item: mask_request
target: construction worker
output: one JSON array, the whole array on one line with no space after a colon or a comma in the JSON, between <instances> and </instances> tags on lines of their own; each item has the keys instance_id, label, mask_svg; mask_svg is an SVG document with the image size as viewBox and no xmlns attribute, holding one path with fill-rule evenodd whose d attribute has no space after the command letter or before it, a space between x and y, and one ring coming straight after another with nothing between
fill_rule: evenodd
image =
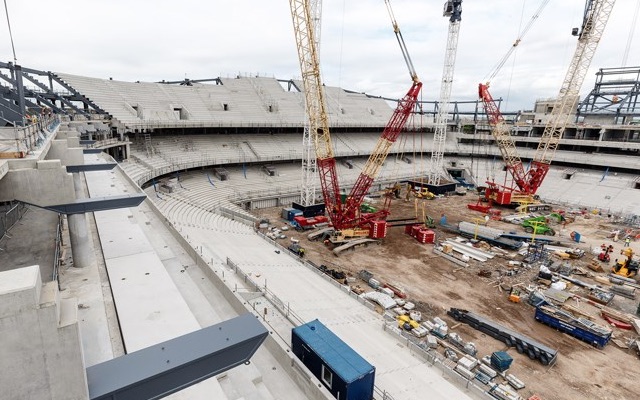
<instances>
[{"instance_id":1,"label":"construction worker","mask_svg":"<svg viewBox=\"0 0 640 400\"><path fill-rule=\"evenodd\" d=\"M629 247L630 245L630 239L628 236L625 240L624 247Z\"/></svg>"}]
</instances>

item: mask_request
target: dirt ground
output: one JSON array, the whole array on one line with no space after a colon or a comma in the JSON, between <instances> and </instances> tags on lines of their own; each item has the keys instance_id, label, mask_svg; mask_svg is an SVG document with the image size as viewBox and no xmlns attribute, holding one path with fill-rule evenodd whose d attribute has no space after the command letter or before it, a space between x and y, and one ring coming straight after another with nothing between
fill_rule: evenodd
<instances>
[{"instance_id":1,"label":"dirt ground","mask_svg":"<svg viewBox=\"0 0 640 400\"><path fill-rule=\"evenodd\" d=\"M449 322L450 332L457 332L466 341L473 341L480 357L502 349L506 351L515 359L509 371L527 385L518 393L526 399L535 394L544 399L637 399L640 394L640 360L634 351L621 348L612 341L602 351L534 320L534 308L525 302L515 303L508 301L508 291L513 284L523 288L536 283L538 267L520 268L518 274L510 276L505 274L510 268L508 260L523 260L514 250L483 263L471 260L469 268L463 268L433 253L434 245L421 243L404 233L404 227L391 227L381 245L347 251L337 257L320 242L312 242L306 239L306 234L291 230L286 233L288 237L297 237L306 251L306 257L317 265L325 264L355 277L360 270L365 269L373 273L375 279L402 287L408 293L408 300L415 303L425 319L437 316ZM466 309L495 321L559 351L557 362L552 367L544 366L498 341L463 323L453 329L456 322L445 314L450 307ZM590 250L604 243L614 245L612 260L618 257L624 243L607 239L607 233L615 229L626 229L605 215L575 213L575 221L565 226L555 226L557 238L566 242L568 246L585 250L585 256L578 260L569 261L576 267L581 267L594 275L606 276L610 266L604 265L606 273L594 273L586 267L594 257ZM474 195L423 200L426 212L438 222L442 213L446 214L449 225L461 221L477 221L484 216L467 208L466 204L475 202ZM416 216L414 200L406 202L400 199L392 203L390 219L409 218ZM609 306L634 314L638 301L616 296ZM283 226L286 222L280 218L281 208L256 211L259 217L268 218L273 226ZM566 302L593 316L596 323L606 325L595 307L570 299ZM487 226L510 231L521 230L520 226L497 220L490 220ZM621 343L639 336L634 332L614 328L614 338ZM457 236L436 227L437 241ZM569 236L571 231L578 231L582 236L581 243L572 243ZM571 293L586 296L587 292L578 286L568 288ZM592 276L572 276L595 285ZM477 274L482 269L491 271L491 277L482 277ZM354 284L371 291L364 282L357 280ZM631 247L640 252L640 243L632 241ZM514 210L502 209L502 216L509 214ZM284 246L290 242L288 238L280 240ZM562 262L553 255L550 260Z\"/></svg>"}]
</instances>

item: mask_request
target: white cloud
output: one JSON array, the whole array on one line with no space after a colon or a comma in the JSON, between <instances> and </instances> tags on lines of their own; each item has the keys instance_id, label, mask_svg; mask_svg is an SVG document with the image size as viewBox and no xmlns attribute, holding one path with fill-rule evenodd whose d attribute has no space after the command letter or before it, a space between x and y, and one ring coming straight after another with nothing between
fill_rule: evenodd
<instances>
[{"instance_id":1,"label":"white cloud","mask_svg":"<svg viewBox=\"0 0 640 400\"><path fill-rule=\"evenodd\" d=\"M7 0L19 64L27 67L129 81L233 76L241 72L286 78L299 76L293 31L288 1L237 0L225 2L182 1L100 0ZM383 0L324 0L323 6L322 44L321 48L323 77L326 84L391 97L402 96L410 86L410 79L395 38ZM571 28L580 25L585 2L581 0L551 0L515 53L492 83L494 97L509 98L508 109L531 108L535 99L556 96L575 46L575 38L570 35ZM477 85L507 51L542 0L497 0L487 1L465 0L464 4L452 98L460 100L475 99ZM425 84L423 99L438 100L448 22L442 15L442 1L392 0L392 6L419 75ZM587 93L593 85L598 68L620 66L637 0L617 0L613 13L584 84L582 92ZM0 60L13 60L6 22L0 25ZM627 66L640 65L640 35L636 29Z\"/></svg>"}]
</instances>

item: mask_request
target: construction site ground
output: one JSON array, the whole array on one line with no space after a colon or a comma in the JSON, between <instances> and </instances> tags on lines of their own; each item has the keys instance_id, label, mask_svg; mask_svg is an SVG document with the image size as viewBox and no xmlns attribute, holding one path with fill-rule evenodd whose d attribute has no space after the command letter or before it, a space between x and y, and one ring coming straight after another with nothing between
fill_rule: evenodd
<instances>
[{"instance_id":1,"label":"construction site ground","mask_svg":"<svg viewBox=\"0 0 640 400\"><path fill-rule=\"evenodd\" d=\"M350 286L358 285L367 291L374 290L357 278L359 271L365 269L373 274L375 279L402 287L425 320L438 316L448 322L451 331L476 345L479 357L501 350L507 351L514 359L509 371L527 385L518 392L525 399L536 394L542 399L637 399L640 392L640 360L634 350L618 347L638 337L637 332L613 328L614 338L604 349L599 349L538 322L534 318L534 308L525 302L515 303L508 301L510 286L524 288L530 285L542 285L535 280L539 271L537 267L526 268L520 267L517 274L507 275L512 268L508 261L523 260L515 251L508 251L485 262L471 260L467 269L434 254L434 244L422 244L404 232L403 226L389 228L388 234L381 244L344 252L337 257L320 241L310 241L305 237L309 232L286 231L287 239L278 239L286 247L292 238L297 238L306 251L305 257L317 265L323 264L330 268L343 271L356 280ZM595 275L607 276L615 258L625 258L619 253L625 243L607 237L610 231L629 229L605 213L599 214L589 210L565 210L575 212L575 221L564 226L555 226L557 239L564 241L568 247L576 247L585 250L584 258L567 261L588 272L587 276L572 276L589 283L596 284ZM557 362L552 366L544 366L489 336L464 324L458 324L445 313L452 307L466 309L530 337L558 351ZM468 209L467 204L476 202L475 196L467 195L423 200L426 212L438 222L444 213L449 224L455 225L460 221L484 224L483 214ZM606 272L593 272L587 266L595 258L591 250L603 244L614 246L610 264L601 264ZM416 217L414 200L397 199L391 204L391 219ZM601 318L597 308L582 301L570 298L567 303L592 316L595 322L606 326L607 322ZM634 315L639 302L616 295L609 306ZM281 207L255 211L258 216L269 219L272 226L284 226L287 222L281 218ZM492 219L486 224L490 227L525 233L518 225ZM436 226L435 230L437 242L458 236ZM571 284L567 290L573 294L587 296L585 289ZM581 234L581 243L572 242L570 235L573 230ZM490 270L491 277L478 276L480 270ZM631 247L640 252L640 242L631 241ZM515 212L506 208L501 210L503 215ZM562 262L553 255L550 260Z\"/></svg>"}]
</instances>

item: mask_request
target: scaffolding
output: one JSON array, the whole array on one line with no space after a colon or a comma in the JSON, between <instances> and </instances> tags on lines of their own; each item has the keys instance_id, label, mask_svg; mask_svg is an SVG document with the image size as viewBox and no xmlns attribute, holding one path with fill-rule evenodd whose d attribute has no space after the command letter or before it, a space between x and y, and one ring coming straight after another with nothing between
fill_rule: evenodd
<instances>
[{"instance_id":1,"label":"scaffolding","mask_svg":"<svg viewBox=\"0 0 640 400\"><path fill-rule=\"evenodd\" d=\"M596 74L596 81L594 87L579 105L577 115L579 123L582 117L599 116L605 115L613 118L613 123L627 125L633 122L640 123L640 120L634 122L632 118L640 116L640 105L638 101L640 93L640 67L618 67L614 68L601 68Z\"/></svg>"}]
</instances>

